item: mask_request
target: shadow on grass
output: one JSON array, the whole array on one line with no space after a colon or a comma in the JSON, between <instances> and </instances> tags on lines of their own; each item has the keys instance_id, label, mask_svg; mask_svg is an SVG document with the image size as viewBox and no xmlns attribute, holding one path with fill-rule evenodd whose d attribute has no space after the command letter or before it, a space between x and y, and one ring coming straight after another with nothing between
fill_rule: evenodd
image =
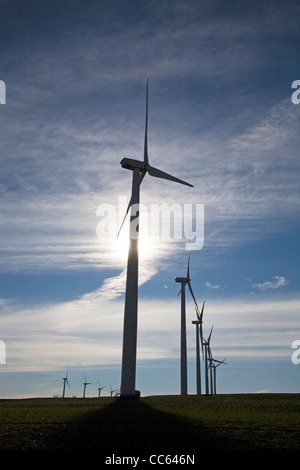
<instances>
[{"instance_id":1,"label":"shadow on grass","mask_svg":"<svg viewBox=\"0 0 300 470\"><path fill-rule=\"evenodd\" d=\"M195 423L188 419L174 414L157 410L139 399L119 398L104 408L94 409L84 413L74 422L65 424L55 436L51 436L48 442L50 449L79 450L87 449L100 451L108 455L112 454L119 455L133 455L159 453L168 454L166 453L180 454L195 453L202 449L225 449L229 447L227 440L214 435L199 423Z\"/></svg>"}]
</instances>

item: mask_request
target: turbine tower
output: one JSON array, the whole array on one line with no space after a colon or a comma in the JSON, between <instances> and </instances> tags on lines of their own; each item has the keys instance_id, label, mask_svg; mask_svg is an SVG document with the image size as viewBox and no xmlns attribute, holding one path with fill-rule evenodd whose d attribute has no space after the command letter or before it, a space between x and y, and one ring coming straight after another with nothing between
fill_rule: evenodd
<instances>
[{"instance_id":1,"label":"turbine tower","mask_svg":"<svg viewBox=\"0 0 300 470\"><path fill-rule=\"evenodd\" d=\"M83 384L84 385L83 392L83 398L85 398L86 386L92 383L88 383L86 380L86 377L84 373L84 377L85 381Z\"/></svg>"},{"instance_id":2,"label":"turbine tower","mask_svg":"<svg viewBox=\"0 0 300 470\"><path fill-rule=\"evenodd\" d=\"M186 305L185 286L188 285L191 294L195 304L196 311L199 312L199 310L191 285L189 272L190 256L190 251L188 255L187 273L186 277L176 277L174 281L181 283L181 289L177 295L181 294L181 361L180 359L181 367L181 395L187 395L187 357L186 334Z\"/></svg>"},{"instance_id":3,"label":"turbine tower","mask_svg":"<svg viewBox=\"0 0 300 470\"><path fill-rule=\"evenodd\" d=\"M62 396L64 399L65 395L65 390L66 384L67 384L69 388L68 375L68 368L67 366L66 377L63 378L63 392Z\"/></svg>"},{"instance_id":4,"label":"turbine tower","mask_svg":"<svg viewBox=\"0 0 300 470\"><path fill-rule=\"evenodd\" d=\"M127 265L127 272L124 315L123 338L122 365L120 395L124 397L135 397L136 363L137 331L138 303L138 255L139 215L140 185L147 172L151 176L168 180L186 185L192 187L192 185L184 181L149 165L148 150L148 140L147 136L148 130L148 81L147 79L146 92L146 113L145 126L144 149L144 157L143 161L136 160L124 157L120 163L123 169L127 169L132 171L132 189L131 198L123 221L120 230L130 209L130 224L129 245Z\"/></svg>"},{"instance_id":5,"label":"turbine tower","mask_svg":"<svg viewBox=\"0 0 300 470\"><path fill-rule=\"evenodd\" d=\"M201 393L201 372L200 351L200 343L201 341L202 356L204 356L203 351L203 334L202 330L203 316L205 301L203 303L202 309L200 315L198 309L195 307L197 318L197 320L191 322L196 325L196 376L197 394L200 395Z\"/></svg>"}]
</instances>

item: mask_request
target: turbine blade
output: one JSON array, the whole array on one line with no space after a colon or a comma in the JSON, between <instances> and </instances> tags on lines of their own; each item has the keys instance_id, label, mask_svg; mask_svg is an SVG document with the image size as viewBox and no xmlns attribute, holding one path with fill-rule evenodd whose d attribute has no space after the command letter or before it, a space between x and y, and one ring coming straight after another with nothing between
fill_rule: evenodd
<instances>
[{"instance_id":1,"label":"turbine blade","mask_svg":"<svg viewBox=\"0 0 300 470\"><path fill-rule=\"evenodd\" d=\"M202 323L200 323L200 338L202 353L202 357L204 358L203 342L203 332Z\"/></svg>"},{"instance_id":2,"label":"turbine blade","mask_svg":"<svg viewBox=\"0 0 300 470\"><path fill-rule=\"evenodd\" d=\"M199 313L197 310L196 306L195 305L195 310L198 321L200 322L200 318Z\"/></svg>"},{"instance_id":3,"label":"turbine blade","mask_svg":"<svg viewBox=\"0 0 300 470\"><path fill-rule=\"evenodd\" d=\"M148 164L146 167L146 169L151 176L160 178L176 182L182 184L192 187L194 186L180 179L173 176L158 169L153 167Z\"/></svg>"},{"instance_id":4,"label":"turbine blade","mask_svg":"<svg viewBox=\"0 0 300 470\"><path fill-rule=\"evenodd\" d=\"M144 162L147 166L149 164L148 159L148 148L147 139L148 121L148 83L149 79L147 79L146 92L146 111L145 126L145 130L144 149Z\"/></svg>"},{"instance_id":5,"label":"turbine blade","mask_svg":"<svg viewBox=\"0 0 300 470\"><path fill-rule=\"evenodd\" d=\"M122 222L117 235L117 239L119 237L120 233L125 221L132 204L132 197L131 197L127 208ZM138 184L141 184L146 173L146 171L142 171L140 174L140 183Z\"/></svg>"},{"instance_id":6,"label":"turbine blade","mask_svg":"<svg viewBox=\"0 0 300 470\"><path fill-rule=\"evenodd\" d=\"M183 286L178 293L177 296L178 297L181 293L183 289Z\"/></svg>"},{"instance_id":7,"label":"turbine blade","mask_svg":"<svg viewBox=\"0 0 300 470\"><path fill-rule=\"evenodd\" d=\"M204 310L205 301L204 301L202 306L202 310L201 311L199 320L202 322L203 320L202 321Z\"/></svg>"},{"instance_id":8,"label":"turbine blade","mask_svg":"<svg viewBox=\"0 0 300 470\"><path fill-rule=\"evenodd\" d=\"M189 279L188 281L188 286L193 299L195 304L197 316L200 321L199 309L196 299L192 290L192 289Z\"/></svg>"},{"instance_id":9,"label":"turbine blade","mask_svg":"<svg viewBox=\"0 0 300 470\"><path fill-rule=\"evenodd\" d=\"M127 208L122 222L118 232L117 237L119 237L121 230L123 226L128 213L132 204L132 197L130 200Z\"/></svg>"},{"instance_id":10,"label":"turbine blade","mask_svg":"<svg viewBox=\"0 0 300 470\"><path fill-rule=\"evenodd\" d=\"M207 341L209 345L211 336L213 329L213 325L212 327L208 338L208 341Z\"/></svg>"}]
</instances>

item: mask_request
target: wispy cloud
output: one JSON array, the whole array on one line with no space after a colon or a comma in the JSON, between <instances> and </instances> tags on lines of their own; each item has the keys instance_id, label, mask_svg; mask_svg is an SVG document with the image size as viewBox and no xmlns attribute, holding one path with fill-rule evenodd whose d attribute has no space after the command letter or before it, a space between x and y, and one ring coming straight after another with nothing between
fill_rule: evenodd
<instances>
[{"instance_id":1,"label":"wispy cloud","mask_svg":"<svg viewBox=\"0 0 300 470\"><path fill-rule=\"evenodd\" d=\"M99 290L76 300L59 304L26 309L7 301L1 301L1 338L6 344L7 360L6 371L49 370L68 365L104 366L111 364L120 364L121 359L124 301L117 298L114 302L107 301ZM224 299L218 302L212 301L207 304L204 313L204 336L214 327L211 342L212 350L216 358L223 356L229 358L241 357L264 358L281 357L290 360L292 342L299 332L299 299L274 302L247 302ZM180 332L180 299L172 300L147 300L141 299L139 305L138 360L144 360L172 358L179 358ZM192 301L187 301L187 335L189 355L194 358L194 329L191 324L195 314Z\"/></svg>"},{"instance_id":2,"label":"wispy cloud","mask_svg":"<svg viewBox=\"0 0 300 470\"><path fill-rule=\"evenodd\" d=\"M263 291L266 290L271 289L271 290L280 288L287 285L288 281L287 280L284 276L274 276L273 279L275 280L271 281L266 281L262 283L256 283L252 285L252 287Z\"/></svg>"},{"instance_id":3,"label":"wispy cloud","mask_svg":"<svg viewBox=\"0 0 300 470\"><path fill-rule=\"evenodd\" d=\"M205 287L210 290L219 290L221 289L221 285L217 284L213 284L209 282L205 282Z\"/></svg>"}]
</instances>

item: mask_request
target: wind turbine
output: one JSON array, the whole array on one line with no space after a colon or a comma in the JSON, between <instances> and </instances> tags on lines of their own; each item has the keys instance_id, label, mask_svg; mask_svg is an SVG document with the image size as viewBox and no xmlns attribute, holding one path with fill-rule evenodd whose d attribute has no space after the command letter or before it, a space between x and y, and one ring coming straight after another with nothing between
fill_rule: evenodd
<instances>
[{"instance_id":1,"label":"wind turbine","mask_svg":"<svg viewBox=\"0 0 300 470\"><path fill-rule=\"evenodd\" d=\"M227 364L225 361L227 360L225 359L222 361L217 360L212 358L211 360L210 367L212 368L213 378L213 384L211 392L211 394L216 394L216 368L222 364ZM214 364L215 361L218 364Z\"/></svg>"},{"instance_id":2,"label":"wind turbine","mask_svg":"<svg viewBox=\"0 0 300 470\"><path fill-rule=\"evenodd\" d=\"M101 393L101 392L105 387L106 386L101 387L100 383L98 381L98 397L100 397Z\"/></svg>"},{"instance_id":3,"label":"wind turbine","mask_svg":"<svg viewBox=\"0 0 300 470\"><path fill-rule=\"evenodd\" d=\"M197 394L201 394L201 375L200 354L200 343L201 341L202 354L203 356L203 334L202 330L203 316L205 301L203 303L202 309L200 315L198 310L195 305L196 316L197 314L197 320L191 321L193 322L191 323L196 325L196 378L197 390Z\"/></svg>"},{"instance_id":4,"label":"wind turbine","mask_svg":"<svg viewBox=\"0 0 300 470\"><path fill-rule=\"evenodd\" d=\"M83 398L85 398L85 393L87 384L88 385L92 383L88 383L86 380L86 377L84 373L84 377L85 381L83 384L84 386L83 393Z\"/></svg>"},{"instance_id":5,"label":"wind turbine","mask_svg":"<svg viewBox=\"0 0 300 470\"><path fill-rule=\"evenodd\" d=\"M110 393L111 397L113 397L113 393L117 392L117 389L113 390L110 384Z\"/></svg>"},{"instance_id":6,"label":"wind turbine","mask_svg":"<svg viewBox=\"0 0 300 470\"><path fill-rule=\"evenodd\" d=\"M135 396L136 362L137 330L138 298L138 238L140 188L143 179L147 172L151 176L168 180L186 185L192 187L192 185L184 181L149 165L148 148L148 81L147 79L146 92L146 111L145 126L144 149L144 156L143 161L127 158L123 158L120 163L122 167L132 171L132 188L131 197L119 233L123 225L125 219L130 209L130 225L129 244L127 266L127 274L125 298L123 336L122 366L120 395L124 397L127 396Z\"/></svg>"},{"instance_id":7,"label":"wind turbine","mask_svg":"<svg viewBox=\"0 0 300 470\"><path fill-rule=\"evenodd\" d=\"M62 396L64 399L65 395L65 390L66 384L67 384L69 388L68 375L68 368L67 366L66 377L63 378L63 394Z\"/></svg>"},{"instance_id":8,"label":"wind turbine","mask_svg":"<svg viewBox=\"0 0 300 470\"><path fill-rule=\"evenodd\" d=\"M190 251L188 255L187 273L186 277L176 277L174 281L181 283L181 289L177 295L181 294L181 395L187 395L187 357L186 334L186 309L185 290L185 286L188 285L191 294L195 304L196 312L200 312L191 286L189 271L190 255Z\"/></svg>"},{"instance_id":9,"label":"wind turbine","mask_svg":"<svg viewBox=\"0 0 300 470\"><path fill-rule=\"evenodd\" d=\"M209 367L208 363L210 358L211 351L210 353L210 341L213 328L213 325L212 327L208 338L206 341L203 337L203 341L205 353L205 392L208 396L209 392L209 388L208 371Z\"/></svg>"}]
</instances>

